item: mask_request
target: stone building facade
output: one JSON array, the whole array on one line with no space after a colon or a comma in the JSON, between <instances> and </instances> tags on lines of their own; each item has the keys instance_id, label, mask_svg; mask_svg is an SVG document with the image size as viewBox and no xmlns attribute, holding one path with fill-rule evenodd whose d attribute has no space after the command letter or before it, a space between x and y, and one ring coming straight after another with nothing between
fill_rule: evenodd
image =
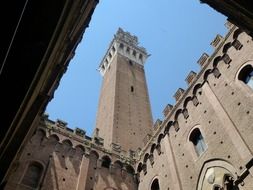
<instances>
[{"instance_id":1,"label":"stone building facade","mask_svg":"<svg viewBox=\"0 0 253 190\"><path fill-rule=\"evenodd\" d=\"M16 161L8 177L6 190L19 189L23 190L32 189L66 189L89 190L223 190L253 190L253 184L253 100L253 41L249 35L234 25L227 22L228 34L224 37L218 35L211 43L215 50L211 56L204 53L197 62L201 68L199 74L191 71L186 78L189 87L185 90L179 87L174 96L177 102L173 106L169 104L164 109L164 119L156 121L152 129L152 118L144 71L144 62L148 56L146 50L138 45L138 41L136 37L119 29L99 67L100 72L104 78L97 116L97 124L92 138L88 137L82 129L70 129L64 121L50 121L47 115L42 116L40 122L36 124L37 130L32 138L20 153L20 159Z\"/></svg>"}]
</instances>

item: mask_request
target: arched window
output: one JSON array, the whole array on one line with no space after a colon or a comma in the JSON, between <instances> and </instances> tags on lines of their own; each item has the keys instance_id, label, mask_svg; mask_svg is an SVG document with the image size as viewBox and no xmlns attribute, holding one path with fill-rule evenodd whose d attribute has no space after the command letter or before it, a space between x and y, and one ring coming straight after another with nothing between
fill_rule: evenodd
<instances>
[{"instance_id":1,"label":"arched window","mask_svg":"<svg viewBox=\"0 0 253 190\"><path fill-rule=\"evenodd\" d=\"M42 174L43 170L43 166L39 163L38 162L34 162L30 164L29 165L23 178L21 183L25 185L33 188L37 188L39 184Z\"/></svg>"},{"instance_id":2,"label":"arched window","mask_svg":"<svg viewBox=\"0 0 253 190\"><path fill-rule=\"evenodd\" d=\"M151 185L151 190L160 190L159 183L158 179L156 179L158 178L154 179Z\"/></svg>"},{"instance_id":3,"label":"arched window","mask_svg":"<svg viewBox=\"0 0 253 190\"><path fill-rule=\"evenodd\" d=\"M253 69L252 65L246 65L240 72L238 76L238 79L245 83L246 84L251 88L253 89Z\"/></svg>"},{"instance_id":4,"label":"arched window","mask_svg":"<svg viewBox=\"0 0 253 190\"><path fill-rule=\"evenodd\" d=\"M195 150L198 156L199 156L207 149L207 145L206 145L203 137L199 129L197 128L196 128L191 132L189 140L193 143Z\"/></svg>"},{"instance_id":5,"label":"arched window","mask_svg":"<svg viewBox=\"0 0 253 190\"><path fill-rule=\"evenodd\" d=\"M109 168L111 163L111 159L107 156L105 156L102 158L102 162L101 166L107 168Z\"/></svg>"}]
</instances>

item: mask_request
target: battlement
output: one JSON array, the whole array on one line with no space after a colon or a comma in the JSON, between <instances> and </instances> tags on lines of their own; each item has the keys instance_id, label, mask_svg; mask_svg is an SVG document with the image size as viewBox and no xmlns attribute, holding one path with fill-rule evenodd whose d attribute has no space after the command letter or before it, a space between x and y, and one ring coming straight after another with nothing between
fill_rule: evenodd
<instances>
[{"instance_id":1,"label":"battlement","mask_svg":"<svg viewBox=\"0 0 253 190\"><path fill-rule=\"evenodd\" d=\"M122 150L120 145L114 144L111 145L111 150L104 148L103 143L103 138L99 137L99 134L93 136L95 137L91 137L87 135L85 130L78 128L73 129L68 127L67 122L60 119L53 121L48 118L50 116L47 114L43 114L43 115L40 122L40 127L44 128L49 134L47 135L52 135L54 134L63 136L71 141L77 142L71 144L81 144L83 145L85 150L90 150L88 151L94 150L108 154L110 154L122 160L128 160L126 161L130 163L134 163L137 155L132 149L127 152L123 150Z\"/></svg>"},{"instance_id":2,"label":"battlement","mask_svg":"<svg viewBox=\"0 0 253 190\"><path fill-rule=\"evenodd\" d=\"M139 46L138 38L134 35L132 35L128 32L124 32L123 29L119 28L117 32L114 36L114 38L110 44L108 49L100 64L98 69L101 75L103 76L110 67L110 63L111 64L114 57L118 54L126 57L133 62L143 66L146 60L149 55L144 47Z\"/></svg>"},{"instance_id":3,"label":"battlement","mask_svg":"<svg viewBox=\"0 0 253 190\"><path fill-rule=\"evenodd\" d=\"M159 127L157 127L157 123L154 125L156 129L154 134L146 140L147 143L140 152L141 157L145 152L153 143L157 141L156 139L162 134L169 133L169 131L174 129L177 133L179 131L180 127L177 120L181 113L186 120L189 116L187 108L188 101L192 101L193 105L197 106L199 103L196 92L200 89L202 85L207 79L207 75L213 74L216 79L222 74L217 70L212 67L216 64L211 64L218 59L216 57L225 57L219 54L227 54L223 47L228 46L224 43L230 44L234 42L227 42L227 39L232 37L232 39L238 36L236 31L240 31L236 26L230 23L226 24L229 30L225 38L218 34L212 42L211 45L216 49L210 57L207 53L203 53L197 62L200 65L201 69L198 74L191 70L185 80L189 87L185 90L180 88L175 92L174 97L176 101L175 105L167 104L163 111L164 119L159 122ZM224 58L220 58L219 61L224 60L225 64L229 64ZM239 40L233 39L237 42Z\"/></svg>"}]
</instances>

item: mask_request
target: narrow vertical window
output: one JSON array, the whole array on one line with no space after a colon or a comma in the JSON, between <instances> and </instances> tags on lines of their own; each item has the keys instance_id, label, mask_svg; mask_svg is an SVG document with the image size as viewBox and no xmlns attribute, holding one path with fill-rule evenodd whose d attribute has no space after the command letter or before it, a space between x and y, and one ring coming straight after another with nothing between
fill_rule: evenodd
<instances>
[{"instance_id":1,"label":"narrow vertical window","mask_svg":"<svg viewBox=\"0 0 253 190\"><path fill-rule=\"evenodd\" d=\"M203 137L199 129L197 128L193 130L190 136L190 140L193 144L196 152L199 157L207 148L207 145L206 145Z\"/></svg>"},{"instance_id":2,"label":"narrow vertical window","mask_svg":"<svg viewBox=\"0 0 253 190\"><path fill-rule=\"evenodd\" d=\"M119 48L122 49L124 48L124 45L121 43L120 42Z\"/></svg>"},{"instance_id":3,"label":"narrow vertical window","mask_svg":"<svg viewBox=\"0 0 253 190\"><path fill-rule=\"evenodd\" d=\"M143 56L142 54L139 54L139 58L142 62Z\"/></svg>"},{"instance_id":4,"label":"narrow vertical window","mask_svg":"<svg viewBox=\"0 0 253 190\"><path fill-rule=\"evenodd\" d=\"M39 184L42 174L43 169L42 165L36 162L37 163L31 163L28 167L24 176L22 180L22 184L23 184L30 187L35 188L37 188Z\"/></svg>"},{"instance_id":5,"label":"narrow vertical window","mask_svg":"<svg viewBox=\"0 0 253 190\"><path fill-rule=\"evenodd\" d=\"M127 47L126 51L129 55L130 51L130 49L131 48Z\"/></svg>"},{"instance_id":6,"label":"narrow vertical window","mask_svg":"<svg viewBox=\"0 0 253 190\"><path fill-rule=\"evenodd\" d=\"M247 85L252 89L253 89L253 67L250 65L248 65L244 67L240 72L238 76L238 79L245 83Z\"/></svg>"},{"instance_id":7,"label":"narrow vertical window","mask_svg":"<svg viewBox=\"0 0 253 190\"><path fill-rule=\"evenodd\" d=\"M133 53L132 53L135 58L136 56L136 52L137 51L133 50Z\"/></svg>"},{"instance_id":8,"label":"narrow vertical window","mask_svg":"<svg viewBox=\"0 0 253 190\"><path fill-rule=\"evenodd\" d=\"M131 86L131 92L134 92L134 88L135 87Z\"/></svg>"}]
</instances>

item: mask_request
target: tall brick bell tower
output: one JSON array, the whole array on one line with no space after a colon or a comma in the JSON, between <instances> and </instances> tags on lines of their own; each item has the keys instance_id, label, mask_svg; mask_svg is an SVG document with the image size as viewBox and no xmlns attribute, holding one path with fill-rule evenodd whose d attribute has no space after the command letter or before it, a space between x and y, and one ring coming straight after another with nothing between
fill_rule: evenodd
<instances>
[{"instance_id":1,"label":"tall brick bell tower","mask_svg":"<svg viewBox=\"0 0 253 190\"><path fill-rule=\"evenodd\" d=\"M125 151L133 150L134 151L143 146L143 140L147 134L151 134L153 122L152 117L149 98L144 69L144 63L148 56L146 50L138 45L138 38L119 28L106 53L99 67L99 71L103 77L103 81L101 91L96 122L96 128L94 134L96 136L104 139L104 146L109 149L117 147Z\"/></svg>"}]
</instances>

